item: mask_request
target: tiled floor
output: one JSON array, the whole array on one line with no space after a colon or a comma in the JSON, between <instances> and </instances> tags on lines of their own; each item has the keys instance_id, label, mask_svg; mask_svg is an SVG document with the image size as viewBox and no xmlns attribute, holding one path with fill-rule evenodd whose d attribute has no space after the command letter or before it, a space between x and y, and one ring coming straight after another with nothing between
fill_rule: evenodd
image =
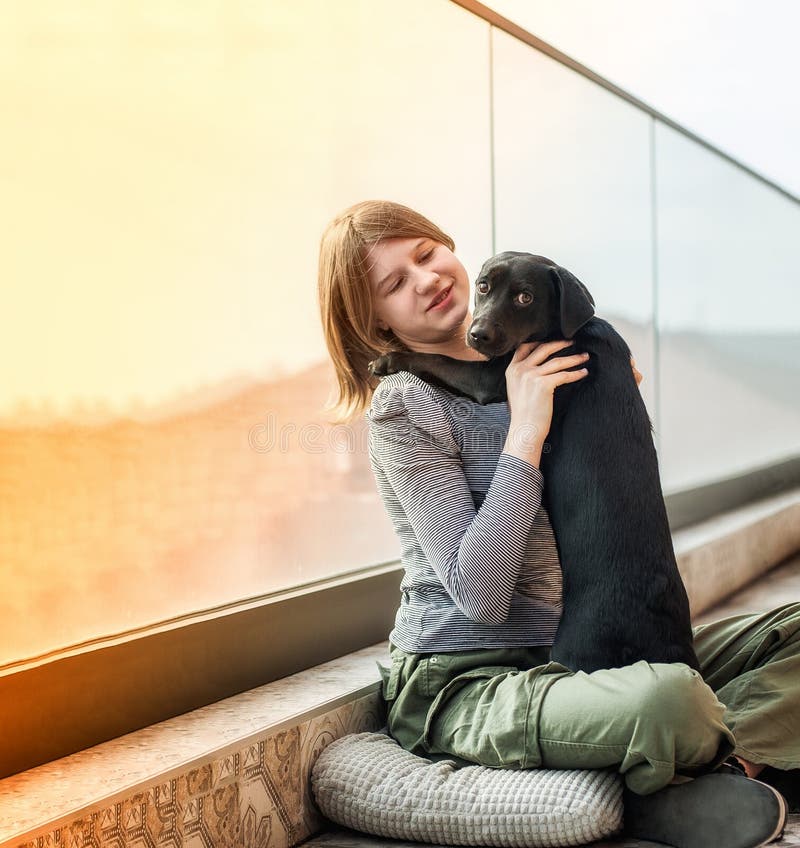
<instances>
[{"instance_id":1,"label":"tiled floor","mask_svg":"<svg viewBox=\"0 0 800 848\"><path fill-rule=\"evenodd\" d=\"M368 836L341 828L335 828L305 843L301 848L420 848L420 843L398 841ZM661 844L637 840L617 839L615 840L591 843L592 848L665 848ZM800 815L790 816L791 824L787 828L782 840L772 843L777 848L789 848L793 846L800 846ZM709 845L708 848L726 848L721 845ZM443 848L441 845L434 848Z\"/></svg>"},{"instance_id":2,"label":"tiled floor","mask_svg":"<svg viewBox=\"0 0 800 848\"><path fill-rule=\"evenodd\" d=\"M695 625L705 623L727 616L744 613L765 611L789 602L800 600L800 553L757 581L694 620ZM368 836L341 828L334 828L304 844L303 848L419 848L419 843L411 843ZM782 841L772 843L778 848L787 848L800 845L800 814L790 816ZM592 843L593 848L664 848L656 843L619 838ZM712 845L707 848L726 848Z\"/></svg>"}]
</instances>

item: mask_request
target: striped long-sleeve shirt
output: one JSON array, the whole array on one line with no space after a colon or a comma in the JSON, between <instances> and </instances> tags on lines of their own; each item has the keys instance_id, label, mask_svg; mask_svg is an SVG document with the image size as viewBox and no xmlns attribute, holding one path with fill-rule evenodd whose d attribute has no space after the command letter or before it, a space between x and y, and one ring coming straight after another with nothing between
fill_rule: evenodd
<instances>
[{"instance_id":1,"label":"striped long-sleeve shirt","mask_svg":"<svg viewBox=\"0 0 800 848\"><path fill-rule=\"evenodd\" d=\"M561 575L555 542L547 513L541 503L543 479L539 468L502 450L509 427L508 403L481 405L427 383L406 371L381 378L368 412L370 462L381 497L399 540L405 573L401 585L401 601L389 640L407 653L552 644L561 611Z\"/></svg>"}]
</instances>

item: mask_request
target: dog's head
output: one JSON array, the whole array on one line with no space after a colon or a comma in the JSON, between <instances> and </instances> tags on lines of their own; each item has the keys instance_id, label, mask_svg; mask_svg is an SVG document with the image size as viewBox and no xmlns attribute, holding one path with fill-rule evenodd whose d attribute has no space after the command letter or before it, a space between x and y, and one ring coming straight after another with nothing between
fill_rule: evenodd
<instances>
[{"instance_id":1,"label":"dog's head","mask_svg":"<svg viewBox=\"0 0 800 848\"><path fill-rule=\"evenodd\" d=\"M485 262L477 278L473 321L467 332L467 344L488 357L501 356L526 341L542 341L557 338L570 339L594 314L594 301L587 289L573 274L545 257L511 251L498 254Z\"/></svg>"}]
</instances>

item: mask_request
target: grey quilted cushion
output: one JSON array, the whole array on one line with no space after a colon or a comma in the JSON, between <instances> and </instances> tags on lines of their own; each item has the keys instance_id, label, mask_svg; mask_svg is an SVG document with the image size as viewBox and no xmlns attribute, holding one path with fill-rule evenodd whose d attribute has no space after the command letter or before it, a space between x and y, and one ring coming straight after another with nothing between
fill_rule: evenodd
<instances>
[{"instance_id":1,"label":"grey quilted cushion","mask_svg":"<svg viewBox=\"0 0 800 848\"><path fill-rule=\"evenodd\" d=\"M385 733L367 732L346 735L326 746L313 766L311 778L313 795L323 815L335 822L358 831L386 837L448 845L505 846L516 848L581 845L610 835L622 826L622 782L618 774L607 770L580 770L496 769L475 765L458 768L450 761L434 762L407 752Z\"/></svg>"}]
</instances>

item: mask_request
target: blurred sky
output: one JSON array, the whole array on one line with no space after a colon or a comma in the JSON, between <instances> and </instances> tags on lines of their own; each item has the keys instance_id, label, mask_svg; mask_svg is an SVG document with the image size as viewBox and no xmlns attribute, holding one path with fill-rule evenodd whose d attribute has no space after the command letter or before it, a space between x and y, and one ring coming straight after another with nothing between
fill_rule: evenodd
<instances>
[{"instance_id":1,"label":"blurred sky","mask_svg":"<svg viewBox=\"0 0 800 848\"><path fill-rule=\"evenodd\" d=\"M796 0L668 0L483 0L492 8L787 190L800 196L800 51L796 48L800 25L800 2Z\"/></svg>"}]
</instances>

